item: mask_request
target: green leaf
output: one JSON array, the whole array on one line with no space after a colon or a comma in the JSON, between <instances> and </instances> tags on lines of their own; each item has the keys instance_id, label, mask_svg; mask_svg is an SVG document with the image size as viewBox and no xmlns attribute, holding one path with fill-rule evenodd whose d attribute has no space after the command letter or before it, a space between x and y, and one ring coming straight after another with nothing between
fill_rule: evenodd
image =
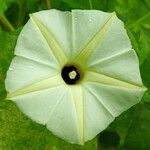
<instances>
[{"instance_id":1,"label":"green leaf","mask_svg":"<svg viewBox=\"0 0 150 150\"><path fill-rule=\"evenodd\" d=\"M101 133L100 136L100 140L101 146L105 150L109 150L108 148L112 149L113 150L145 150L149 149L150 143L149 145L150 133L150 126L149 128L150 120L149 116L150 110L150 105L145 103L142 103L135 106L126 112L125 112L114 121L106 131ZM117 144L114 145L114 144L110 142L114 141L117 136L119 136ZM109 139L111 141L108 143ZM105 139L101 139L102 137ZM112 139L109 138L111 137ZM107 146L106 144L107 142Z\"/></svg>"},{"instance_id":2,"label":"green leaf","mask_svg":"<svg viewBox=\"0 0 150 150\"><path fill-rule=\"evenodd\" d=\"M108 3L108 0L61 0L70 6L71 8L76 9L92 9L105 10L106 12L109 2L110 4L110 0Z\"/></svg>"},{"instance_id":3,"label":"green leaf","mask_svg":"<svg viewBox=\"0 0 150 150\"><path fill-rule=\"evenodd\" d=\"M145 102L150 103L150 89L148 89L144 96L143 101Z\"/></svg>"},{"instance_id":4,"label":"green leaf","mask_svg":"<svg viewBox=\"0 0 150 150\"><path fill-rule=\"evenodd\" d=\"M90 8L90 5L88 0L81 0L83 1L79 0L61 0L71 6L73 8L87 9Z\"/></svg>"},{"instance_id":5,"label":"green leaf","mask_svg":"<svg viewBox=\"0 0 150 150\"><path fill-rule=\"evenodd\" d=\"M129 150L134 150L132 149L141 150L145 150L149 149L150 145L149 141L150 137L150 116L149 118L150 110L150 105L145 103L146 104L142 104L137 107L135 112L134 113L134 117L131 124L127 134L125 144L124 142L124 147Z\"/></svg>"},{"instance_id":6,"label":"green leaf","mask_svg":"<svg viewBox=\"0 0 150 150\"><path fill-rule=\"evenodd\" d=\"M0 0L0 15L4 14L4 13L8 8L11 4L12 3L13 3L18 0Z\"/></svg>"},{"instance_id":7,"label":"green leaf","mask_svg":"<svg viewBox=\"0 0 150 150\"><path fill-rule=\"evenodd\" d=\"M11 33L6 32L2 31L0 31L0 42L1 40L0 45L0 99L4 99L6 95L4 83L4 81L6 77L6 72L9 66L10 62L11 61L14 54L13 55L14 46L15 48L17 38L20 31L19 29L18 31Z\"/></svg>"}]
</instances>

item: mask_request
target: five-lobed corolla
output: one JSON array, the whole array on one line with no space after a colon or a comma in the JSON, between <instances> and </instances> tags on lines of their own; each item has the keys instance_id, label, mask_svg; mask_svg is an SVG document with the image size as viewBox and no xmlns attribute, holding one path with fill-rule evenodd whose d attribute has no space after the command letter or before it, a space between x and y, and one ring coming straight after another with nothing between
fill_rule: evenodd
<instances>
[{"instance_id":1,"label":"five-lobed corolla","mask_svg":"<svg viewBox=\"0 0 150 150\"><path fill-rule=\"evenodd\" d=\"M54 134L71 143L81 144L93 138L110 124L121 113L140 101L146 89L143 85L140 74L138 58L132 47L126 31L122 22L117 17L115 13L108 13L96 10L73 10L70 12L66 11L64 12L56 10L47 10L31 14L30 19L24 27L19 36L15 50L15 56L7 73L6 84L6 89L8 92L7 99L14 101L23 113L36 122L45 125Z\"/></svg>"}]
</instances>

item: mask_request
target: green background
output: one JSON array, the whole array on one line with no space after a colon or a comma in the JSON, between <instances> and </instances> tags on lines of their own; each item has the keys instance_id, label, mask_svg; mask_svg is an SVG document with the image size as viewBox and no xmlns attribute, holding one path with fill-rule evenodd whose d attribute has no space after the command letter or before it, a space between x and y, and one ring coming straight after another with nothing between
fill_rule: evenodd
<instances>
[{"instance_id":1,"label":"green background","mask_svg":"<svg viewBox=\"0 0 150 150\"><path fill-rule=\"evenodd\" d=\"M34 12L45 9L55 8L60 10L83 9L96 9L108 12L115 11L120 19L124 21L127 30L133 46L136 51L139 58L141 75L145 86L149 88L150 86L150 0L50 0L0 0L0 150L97 150L96 146L101 150L150 150L150 88L145 94L141 102L121 115L103 132L96 138L86 144L82 147L77 145L72 145L54 136L43 126L35 123L21 113L13 102L4 100L6 95L4 81L6 76L6 72L14 55L13 53L18 35L22 28L29 18L28 14Z\"/></svg>"}]
</instances>

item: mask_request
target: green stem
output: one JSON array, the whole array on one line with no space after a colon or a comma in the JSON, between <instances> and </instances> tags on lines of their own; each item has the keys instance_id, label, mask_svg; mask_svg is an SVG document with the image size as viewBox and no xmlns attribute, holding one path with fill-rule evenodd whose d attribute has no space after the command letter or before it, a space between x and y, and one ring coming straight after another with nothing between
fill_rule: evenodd
<instances>
[{"instance_id":1,"label":"green stem","mask_svg":"<svg viewBox=\"0 0 150 150\"><path fill-rule=\"evenodd\" d=\"M0 20L3 25L11 31L15 31L15 29L11 23L9 21L4 14L0 16Z\"/></svg>"},{"instance_id":2,"label":"green stem","mask_svg":"<svg viewBox=\"0 0 150 150\"><path fill-rule=\"evenodd\" d=\"M46 0L47 9L51 9L51 1L50 0Z\"/></svg>"},{"instance_id":3,"label":"green stem","mask_svg":"<svg viewBox=\"0 0 150 150\"><path fill-rule=\"evenodd\" d=\"M89 3L90 9L94 9L93 8L92 0L89 0Z\"/></svg>"}]
</instances>

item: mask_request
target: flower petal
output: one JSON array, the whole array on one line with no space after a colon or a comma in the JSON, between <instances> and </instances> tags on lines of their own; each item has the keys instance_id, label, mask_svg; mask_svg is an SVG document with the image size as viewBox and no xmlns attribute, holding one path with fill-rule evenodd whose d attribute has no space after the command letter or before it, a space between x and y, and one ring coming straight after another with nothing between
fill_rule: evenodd
<instances>
[{"instance_id":1,"label":"flower petal","mask_svg":"<svg viewBox=\"0 0 150 150\"><path fill-rule=\"evenodd\" d=\"M93 83L91 82L87 82L85 85L86 88L90 91L95 94L97 98L110 113L115 117L119 115L124 111L128 109L132 106L139 102L141 99L145 91L146 90L138 89L134 89L122 87L108 85L102 84L96 83L98 82Z\"/></svg>"},{"instance_id":2,"label":"flower petal","mask_svg":"<svg viewBox=\"0 0 150 150\"><path fill-rule=\"evenodd\" d=\"M122 21L118 19L116 15L114 15L112 22L109 27L105 33L104 37L103 35L103 40L102 40L98 43L96 48L94 49L92 55L91 53L90 59L88 63L89 65L101 60L106 59L114 55L116 55L122 53L122 52L131 50L132 48L131 44L126 31L124 27L124 25Z\"/></svg>"},{"instance_id":3,"label":"flower petal","mask_svg":"<svg viewBox=\"0 0 150 150\"><path fill-rule=\"evenodd\" d=\"M36 25L43 36L45 40L49 46L49 47L51 50L53 54L57 60L60 66L60 68L64 66L67 62L67 58L59 44L54 36L47 28L39 18L36 14L31 14L30 16L32 20Z\"/></svg>"},{"instance_id":4,"label":"flower petal","mask_svg":"<svg viewBox=\"0 0 150 150\"><path fill-rule=\"evenodd\" d=\"M39 91L37 91L14 97L11 98L17 105L21 110L24 113L33 120L37 122L38 123L46 125L49 130L53 132L53 134L54 134L72 143L80 143L80 137L79 132L78 123L75 106L71 92L66 86L62 85L56 87L54 87Z\"/></svg>"},{"instance_id":5,"label":"flower petal","mask_svg":"<svg viewBox=\"0 0 150 150\"><path fill-rule=\"evenodd\" d=\"M8 93L7 98L7 99L11 99L18 96L23 95L34 92L39 91L46 89L53 88L57 86L63 85L64 83L60 76L61 75L55 75L57 76L53 76L46 79L44 79L38 82L34 83L31 84L21 88L17 90L10 93Z\"/></svg>"},{"instance_id":6,"label":"flower petal","mask_svg":"<svg viewBox=\"0 0 150 150\"><path fill-rule=\"evenodd\" d=\"M115 14L113 13L106 13L100 12L102 13L97 13L94 10L93 12L89 11L85 13L87 15L83 15L83 11L82 13L82 17L81 17L79 12L73 11L74 16L74 20L77 15L79 17L83 20L79 20L76 24L76 21L73 25L75 26L75 30L74 28L75 32L76 30L74 38L76 38L76 36L83 36L82 41L80 38L80 43L75 43L74 46L76 46L77 46L84 43L83 41L86 39L86 43L82 49L77 49L78 50L80 50L76 57L75 56L75 61L81 61L85 64L89 57L96 48L99 43L103 40L103 38L111 26L112 23L115 16ZM80 28L82 21L83 21L87 22L86 27L82 28ZM93 17L97 19L97 21L93 23L91 22L96 21L93 19ZM76 39L73 41L77 42L78 40ZM85 33L84 34L86 35L79 35L81 34ZM93 13L95 12L95 14ZM92 25L92 29L91 27ZM75 49L77 48L75 47ZM85 31L86 30L88 31Z\"/></svg>"},{"instance_id":7,"label":"flower petal","mask_svg":"<svg viewBox=\"0 0 150 150\"><path fill-rule=\"evenodd\" d=\"M47 65L43 64L37 62L24 57L16 56L13 60L7 73L7 77L5 81L7 91L11 93L15 91L23 88L28 85L30 85L34 83L38 82L44 79L46 79L55 75L58 74L58 71L57 71L51 67Z\"/></svg>"},{"instance_id":8,"label":"flower petal","mask_svg":"<svg viewBox=\"0 0 150 150\"><path fill-rule=\"evenodd\" d=\"M51 131L56 135L72 143L82 144L83 141L82 141L80 133L79 124L79 120L76 110L77 112L73 97L71 91L68 87L64 87L65 93L63 97L61 97L61 101L60 102L55 109L54 109L49 117L48 123L47 124L47 128ZM56 92L55 94L57 94Z\"/></svg>"},{"instance_id":9,"label":"flower petal","mask_svg":"<svg viewBox=\"0 0 150 150\"><path fill-rule=\"evenodd\" d=\"M114 119L114 118L110 112L103 105L100 101L95 92L87 87L90 85L86 85L84 84L84 117L84 139L85 141L89 140L93 138L100 132L106 128Z\"/></svg>"},{"instance_id":10,"label":"flower petal","mask_svg":"<svg viewBox=\"0 0 150 150\"><path fill-rule=\"evenodd\" d=\"M105 23L105 21L109 18L110 14L111 13L107 13L95 10L72 10L72 24L73 48L73 52L75 55L79 53L85 46L88 42L89 41L91 41L92 37L98 32Z\"/></svg>"},{"instance_id":11,"label":"flower petal","mask_svg":"<svg viewBox=\"0 0 150 150\"><path fill-rule=\"evenodd\" d=\"M76 86L72 86L68 87L72 90L71 91L72 96L76 111L76 115L78 120L78 125L79 139L80 139L79 142L80 140L79 144L83 145L85 141L84 138L84 103L83 90L81 85L74 85Z\"/></svg>"},{"instance_id":12,"label":"flower petal","mask_svg":"<svg viewBox=\"0 0 150 150\"><path fill-rule=\"evenodd\" d=\"M120 80L116 78L111 77L104 74L99 73L90 71L87 71L84 78L84 81L87 81L97 83L106 85L111 86L119 87L124 88L134 89L141 90L145 90L148 89L141 84L136 84L128 82L121 80Z\"/></svg>"},{"instance_id":13,"label":"flower petal","mask_svg":"<svg viewBox=\"0 0 150 150\"><path fill-rule=\"evenodd\" d=\"M114 119L118 115L140 101L146 89L143 85L140 75L138 59L136 53L132 50L130 41L125 30L122 22L116 17L115 13L107 13L95 10L74 10L71 12L63 12L55 10L48 10L39 12L30 15L30 19L23 29L19 36L15 51L16 56L11 64L9 71L7 72L6 87L8 94L7 99L13 100L26 115L36 122L46 125L49 130L59 137L70 142L83 145L85 141L90 140L107 127ZM69 85L64 82L61 76L61 71L66 63L79 66L79 72L81 69L81 81L74 85Z\"/></svg>"},{"instance_id":14,"label":"flower petal","mask_svg":"<svg viewBox=\"0 0 150 150\"><path fill-rule=\"evenodd\" d=\"M34 22L30 19L24 27L20 34L18 38L17 44L15 50L15 54L19 56L27 58L40 63L45 64L52 67L53 68L58 68L58 63L51 50L49 46L37 27Z\"/></svg>"},{"instance_id":15,"label":"flower petal","mask_svg":"<svg viewBox=\"0 0 150 150\"><path fill-rule=\"evenodd\" d=\"M36 16L43 25L52 35L57 41L61 48L62 52L63 52L69 57L71 56L72 46L72 39L71 24L72 26L71 19L71 12L67 11L62 12L62 11L52 9L52 10L41 11L33 14L35 16ZM59 52L60 54L60 51Z\"/></svg>"},{"instance_id":16,"label":"flower petal","mask_svg":"<svg viewBox=\"0 0 150 150\"><path fill-rule=\"evenodd\" d=\"M11 98L25 114L35 121L42 124L46 124L49 118L49 115L54 106L57 105L63 96L64 94L63 86L59 86L57 87L51 88L39 91L37 91L14 97Z\"/></svg>"},{"instance_id":17,"label":"flower petal","mask_svg":"<svg viewBox=\"0 0 150 150\"><path fill-rule=\"evenodd\" d=\"M90 70L96 71L96 72L104 74L110 77L112 77L116 79L122 80L127 82L133 84L143 85L140 74L139 67L139 62L136 54L134 50L126 50L114 55L112 55L108 58L98 60L94 62L92 62L91 66L88 67L92 69Z\"/></svg>"}]
</instances>

